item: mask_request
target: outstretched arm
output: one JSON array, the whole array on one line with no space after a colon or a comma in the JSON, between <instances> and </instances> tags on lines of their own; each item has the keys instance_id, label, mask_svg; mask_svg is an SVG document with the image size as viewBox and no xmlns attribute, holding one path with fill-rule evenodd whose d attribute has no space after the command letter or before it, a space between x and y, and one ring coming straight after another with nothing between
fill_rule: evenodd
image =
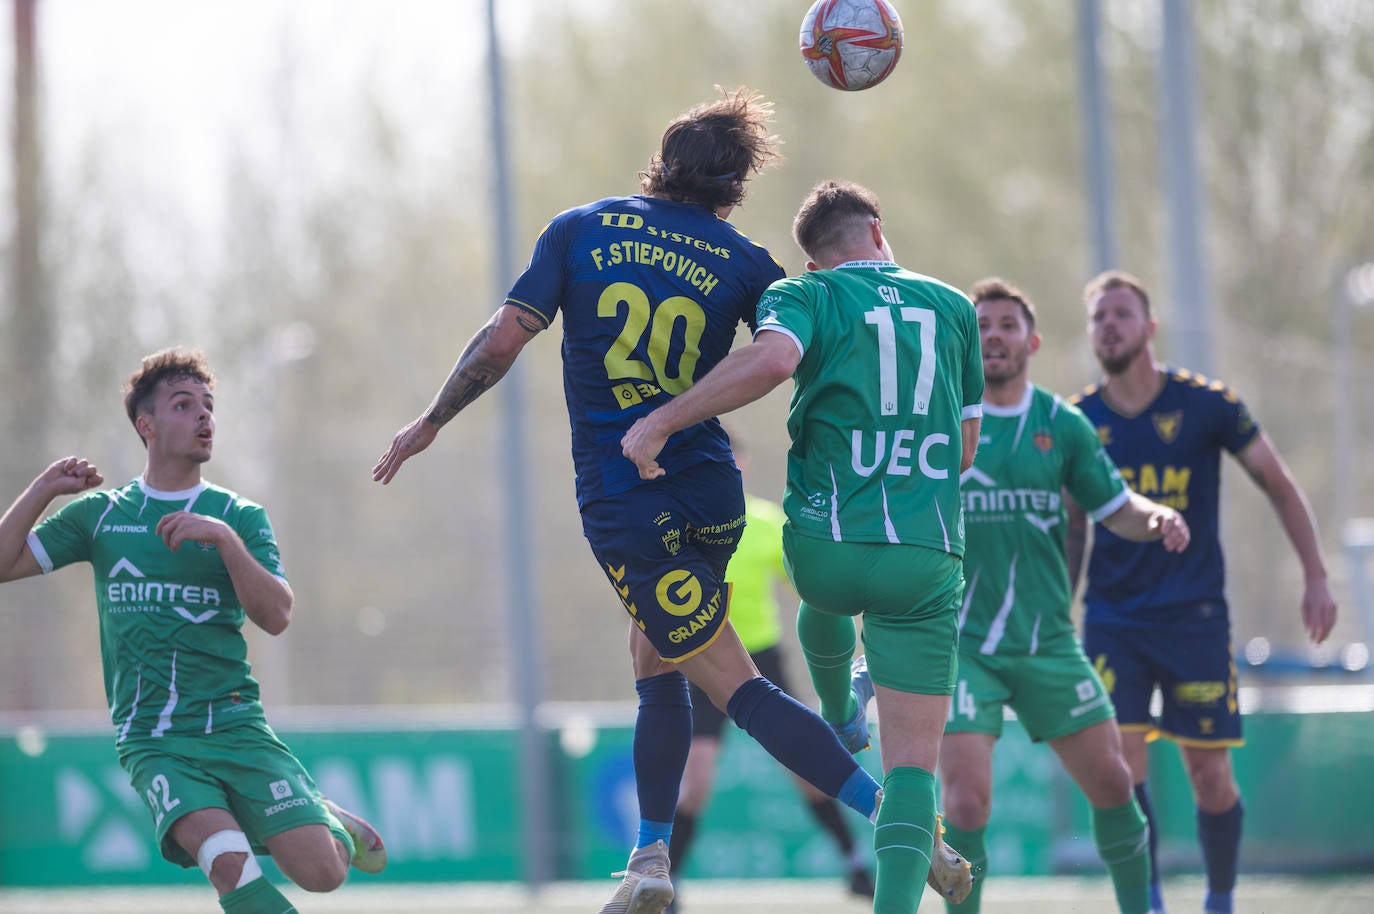
<instances>
[{"instance_id":1,"label":"outstretched arm","mask_svg":"<svg viewBox=\"0 0 1374 914\"><path fill-rule=\"evenodd\" d=\"M1321 554L1316 524L1309 502L1281 457L1265 434L1261 434L1236 456L1253 480L1269 499L1302 565L1305 582L1301 605L1301 612L1305 628L1313 643L1321 643L1330 633L1336 621L1337 608L1328 583L1327 574Z\"/></svg>"},{"instance_id":2,"label":"outstretched arm","mask_svg":"<svg viewBox=\"0 0 1374 914\"><path fill-rule=\"evenodd\" d=\"M1140 542L1160 540L1167 551L1180 552L1187 547L1190 540L1190 531L1182 515L1174 509L1157 503L1132 491L1128 500L1113 513L1102 519L1101 523L1115 534L1125 539Z\"/></svg>"},{"instance_id":3,"label":"outstretched arm","mask_svg":"<svg viewBox=\"0 0 1374 914\"><path fill-rule=\"evenodd\" d=\"M623 455L635 463L642 479L654 479L665 474L655 460L670 436L677 431L748 404L764 396L792 375L801 357L796 345L790 337L780 332L761 330L750 344L731 353L689 389L635 422L621 440Z\"/></svg>"},{"instance_id":4,"label":"outstretched arm","mask_svg":"<svg viewBox=\"0 0 1374 914\"><path fill-rule=\"evenodd\" d=\"M36 477L0 519L0 582L8 581L36 575L42 570L27 543L28 535L53 499L61 495L78 493L101 484L103 479L96 467L83 459L71 456L56 461Z\"/></svg>"},{"instance_id":5,"label":"outstretched arm","mask_svg":"<svg viewBox=\"0 0 1374 914\"><path fill-rule=\"evenodd\" d=\"M506 303L493 316L468 342L449 376L422 415L400 430L372 470L373 480L388 484L406 460L428 447L436 437L439 429L504 376L526 344L545 328L545 324L529 311Z\"/></svg>"}]
</instances>

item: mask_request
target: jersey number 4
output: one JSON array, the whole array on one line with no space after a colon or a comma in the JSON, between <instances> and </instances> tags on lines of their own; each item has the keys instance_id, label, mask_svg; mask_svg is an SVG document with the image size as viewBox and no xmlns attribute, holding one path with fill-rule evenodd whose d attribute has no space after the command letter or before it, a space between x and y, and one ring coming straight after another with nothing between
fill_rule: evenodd
<instances>
[{"instance_id":1,"label":"jersey number 4","mask_svg":"<svg viewBox=\"0 0 1374 914\"><path fill-rule=\"evenodd\" d=\"M936 361L935 339L936 333L936 312L930 308L879 306L864 313L865 322L876 328L879 350L879 390L880 414L884 416L898 415L898 377L899 373L897 335L893 314L894 309L902 322L915 323L919 326L920 354L914 391L912 414L927 415L935 377Z\"/></svg>"},{"instance_id":2,"label":"jersey number 4","mask_svg":"<svg viewBox=\"0 0 1374 914\"><path fill-rule=\"evenodd\" d=\"M705 314L698 303L684 296L672 296L654 307L643 289L631 283L617 282L608 286L598 299L597 312L600 318L619 319L622 304L626 309L623 326L603 359L607 375L611 380L631 378L654 382L664 391L676 396L690 387L700 354L700 343L706 324ZM680 322L682 329L682 345L675 372L670 373L669 352ZM647 353L649 364L634 356L648 330Z\"/></svg>"}]
</instances>

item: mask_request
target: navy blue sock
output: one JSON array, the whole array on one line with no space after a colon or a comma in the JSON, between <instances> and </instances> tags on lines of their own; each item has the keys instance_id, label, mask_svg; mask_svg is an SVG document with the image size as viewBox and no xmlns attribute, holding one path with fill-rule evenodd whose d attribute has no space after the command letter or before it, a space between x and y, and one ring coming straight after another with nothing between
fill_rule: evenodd
<instances>
[{"instance_id":1,"label":"navy blue sock","mask_svg":"<svg viewBox=\"0 0 1374 914\"><path fill-rule=\"evenodd\" d=\"M1149 832L1150 890L1152 908L1156 911L1164 911L1158 859L1158 828L1149 790L1146 782L1142 782L1134 786L1134 793L1141 810L1147 821Z\"/></svg>"},{"instance_id":2,"label":"navy blue sock","mask_svg":"<svg viewBox=\"0 0 1374 914\"><path fill-rule=\"evenodd\" d=\"M681 782L691 741L691 702L687 679L680 673L672 672L635 681L639 704L633 742L633 760L641 823L636 847L645 846L660 838L667 841L670 836Z\"/></svg>"},{"instance_id":3,"label":"navy blue sock","mask_svg":"<svg viewBox=\"0 0 1374 914\"><path fill-rule=\"evenodd\" d=\"M741 685L728 702L727 711L736 724L759 742L769 753L786 767L830 796L838 799L867 816L872 814L877 785L842 746L831 728L816 714L786 694L765 678L756 677Z\"/></svg>"},{"instance_id":4,"label":"navy blue sock","mask_svg":"<svg viewBox=\"0 0 1374 914\"><path fill-rule=\"evenodd\" d=\"M1204 911L1230 914L1232 907L1232 894L1236 881L1243 814L1243 805L1239 799L1231 809L1217 814L1207 813L1199 809L1197 813L1198 836L1203 855L1208 884L1208 889L1204 902Z\"/></svg>"}]
</instances>

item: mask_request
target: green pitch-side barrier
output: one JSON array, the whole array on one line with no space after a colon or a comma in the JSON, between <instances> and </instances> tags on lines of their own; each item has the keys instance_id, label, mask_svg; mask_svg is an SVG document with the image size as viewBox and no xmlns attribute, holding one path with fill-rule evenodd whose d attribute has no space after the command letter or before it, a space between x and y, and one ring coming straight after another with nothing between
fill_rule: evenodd
<instances>
[{"instance_id":1,"label":"green pitch-side barrier","mask_svg":"<svg viewBox=\"0 0 1374 914\"><path fill-rule=\"evenodd\" d=\"M366 722L278 721L278 730L333 799L368 816L386 836L391 863L383 879L398 881L517 881L520 877L519 735L507 725L427 711L423 722L370 709ZM165 864L152 843L150 817L117 764L108 728L29 724L0 728L0 886L200 883L204 875ZM1244 868L1356 868L1374 863L1374 794L1363 787L1374 764L1374 727L1365 713L1254 713L1246 719L1248 746L1236 754L1237 774L1247 799ZM792 781L753 741L736 732L726 740L715 796L703 820L686 874L700 878L824 878L843 870L828 837L815 827ZM557 840L557 879L598 879L622 868L637 820L627 712L601 723L573 710L549 736L556 807L549 811L549 826ZM994 812L987 842L998 872L1005 875L1100 871L1087 824L1087 809L1048 748L1032 745L1011 720L996 756ZM1172 746L1158 746L1153 786L1166 868L1197 868L1190 793ZM871 827L853 813L849 820L862 847L870 844ZM878 754L870 750L861 759L876 774Z\"/></svg>"}]
</instances>

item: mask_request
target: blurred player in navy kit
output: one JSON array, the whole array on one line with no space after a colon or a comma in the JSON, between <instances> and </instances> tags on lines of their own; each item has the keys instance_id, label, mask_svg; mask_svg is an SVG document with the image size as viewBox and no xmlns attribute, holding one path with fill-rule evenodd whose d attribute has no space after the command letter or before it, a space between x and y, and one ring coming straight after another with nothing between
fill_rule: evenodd
<instances>
[{"instance_id":1,"label":"blurred player in navy kit","mask_svg":"<svg viewBox=\"0 0 1374 914\"><path fill-rule=\"evenodd\" d=\"M1229 451L1269 499L1302 565L1305 581L1300 607L1304 625L1313 643L1324 641L1337 618L1310 505L1280 456L1234 393L1221 382L1156 362L1151 346L1156 329L1147 292L1135 276L1112 270L1091 280L1085 290L1089 338L1105 377L1073 400L1095 425L1104 446L1134 490L1182 512L1193 535L1190 548L1170 555L1159 544L1127 542L1098 524L1085 587L1085 648L1112 694L1138 798L1155 834L1153 812L1146 786L1148 736L1164 736L1179 744L1197 805L1197 825L1208 881L1205 912L1231 914L1243 810L1229 749L1243 744L1219 533L1220 455ZM1086 517L1076 506L1070 512L1070 573L1076 582L1085 551ZM1163 698L1163 717L1154 721L1148 707L1156 684ZM1154 909L1163 911L1154 846Z\"/></svg>"},{"instance_id":2,"label":"blurred player in navy kit","mask_svg":"<svg viewBox=\"0 0 1374 914\"><path fill-rule=\"evenodd\" d=\"M639 706L633 753L640 813L639 834L622 882L602 914L657 914L673 900L667 848L693 728L687 678L789 769L871 819L876 817L879 786L849 755L823 720L761 676L727 619L729 591L723 576L746 521L741 477L720 422L710 417L675 434L660 459L673 473L648 483L621 453L620 439L637 418L685 391L728 353L741 320L754 327L756 302L770 283L784 275L776 260L725 221L745 197L745 181L775 157L776 138L767 134L772 105L741 89L693 109L670 123L641 181L642 195L608 198L566 211L553 219L536 242L530 263L492 319L469 341L453 370L425 412L401 430L373 470L374 479L388 483L406 459L428 447L444 424L503 377L525 345L562 313L565 396L571 424L578 504L591 550L631 617L630 642Z\"/></svg>"}]
</instances>

